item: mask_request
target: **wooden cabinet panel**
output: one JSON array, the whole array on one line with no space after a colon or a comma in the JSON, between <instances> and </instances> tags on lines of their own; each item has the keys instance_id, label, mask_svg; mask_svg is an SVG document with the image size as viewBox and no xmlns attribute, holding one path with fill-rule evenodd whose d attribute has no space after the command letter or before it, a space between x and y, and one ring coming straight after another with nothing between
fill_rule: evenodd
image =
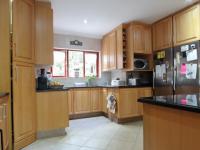
<instances>
[{"instance_id":1,"label":"wooden cabinet panel","mask_svg":"<svg viewBox=\"0 0 200 150\"><path fill-rule=\"evenodd\" d=\"M151 54L152 52L152 40L151 35L152 37L151 30L151 26L149 25L144 24L140 23L133 23L132 26L132 34L133 34L132 38L133 44L132 42L133 47L133 51L134 53L147 54Z\"/></svg>"},{"instance_id":2,"label":"wooden cabinet panel","mask_svg":"<svg viewBox=\"0 0 200 150\"><path fill-rule=\"evenodd\" d=\"M175 46L187 43L194 41L199 40L200 34L200 9L199 4L197 4L177 14L173 17L173 21L174 35L174 44Z\"/></svg>"},{"instance_id":3,"label":"wooden cabinet panel","mask_svg":"<svg viewBox=\"0 0 200 150\"><path fill-rule=\"evenodd\" d=\"M74 107L74 113L76 114L85 113L89 113L91 110L90 111L91 107L90 92L90 90L88 89L74 89L73 93Z\"/></svg>"},{"instance_id":4,"label":"wooden cabinet panel","mask_svg":"<svg viewBox=\"0 0 200 150\"><path fill-rule=\"evenodd\" d=\"M134 67L133 66L133 59L134 55L133 50L133 39L132 41L133 38L132 29L133 31L132 26L133 25L129 25L127 29L127 59L126 57L127 61L127 65L126 70L130 71L128 70L132 71Z\"/></svg>"},{"instance_id":5,"label":"wooden cabinet panel","mask_svg":"<svg viewBox=\"0 0 200 150\"><path fill-rule=\"evenodd\" d=\"M67 106L68 106L67 96L68 96L66 91L58 91L54 92L45 92L37 93L37 131L47 131L56 129L65 128L69 126L69 114Z\"/></svg>"},{"instance_id":6,"label":"wooden cabinet panel","mask_svg":"<svg viewBox=\"0 0 200 150\"><path fill-rule=\"evenodd\" d=\"M172 25L173 27L172 22L172 17L169 17L165 19L158 22L153 25L153 47L154 51L163 49L172 47Z\"/></svg>"},{"instance_id":7,"label":"wooden cabinet panel","mask_svg":"<svg viewBox=\"0 0 200 150\"><path fill-rule=\"evenodd\" d=\"M13 57L14 61L19 61L31 63L34 63L35 55L35 15L34 6L35 1L33 0L14 0L13 3Z\"/></svg>"},{"instance_id":8,"label":"wooden cabinet panel","mask_svg":"<svg viewBox=\"0 0 200 150\"><path fill-rule=\"evenodd\" d=\"M123 63L123 27L121 24L116 30L116 36L117 40L116 43L117 47L116 50L117 50L116 54L117 58L116 59L117 65L117 69L122 69L124 68Z\"/></svg>"},{"instance_id":9,"label":"wooden cabinet panel","mask_svg":"<svg viewBox=\"0 0 200 150\"><path fill-rule=\"evenodd\" d=\"M74 113L74 105L73 94L73 90L71 90L67 91L68 104L69 108L68 106L69 111L69 115L75 114Z\"/></svg>"},{"instance_id":10,"label":"wooden cabinet panel","mask_svg":"<svg viewBox=\"0 0 200 150\"><path fill-rule=\"evenodd\" d=\"M102 71L108 71L109 69L109 46L108 48L109 41L108 37L104 37L102 40L102 51L101 56L102 54L101 58L102 56Z\"/></svg>"},{"instance_id":11,"label":"wooden cabinet panel","mask_svg":"<svg viewBox=\"0 0 200 150\"><path fill-rule=\"evenodd\" d=\"M36 2L35 12L36 14L36 64L49 65L53 65L53 11L51 8L51 4L48 2Z\"/></svg>"},{"instance_id":12,"label":"wooden cabinet panel","mask_svg":"<svg viewBox=\"0 0 200 150\"><path fill-rule=\"evenodd\" d=\"M107 100L108 92L107 88L103 88L102 91L101 95L102 97L101 96L102 100L102 111L107 114L108 113L107 106Z\"/></svg>"},{"instance_id":13,"label":"wooden cabinet panel","mask_svg":"<svg viewBox=\"0 0 200 150\"><path fill-rule=\"evenodd\" d=\"M152 54L152 30L150 25L147 25L145 28L145 49L144 54Z\"/></svg>"},{"instance_id":14,"label":"wooden cabinet panel","mask_svg":"<svg viewBox=\"0 0 200 150\"><path fill-rule=\"evenodd\" d=\"M102 104L100 100L100 89L98 88L91 88L90 91L91 106L91 112L100 112L102 109Z\"/></svg>"},{"instance_id":15,"label":"wooden cabinet panel","mask_svg":"<svg viewBox=\"0 0 200 150\"><path fill-rule=\"evenodd\" d=\"M126 118L131 117L138 116L138 105L137 101L138 95L138 90L134 88L131 88L127 89L120 89L119 92L118 109L118 117L121 118Z\"/></svg>"},{"instance_id":16,"label":"wooden cabinet panel","mask_svg":"<svg viewBox=\"0 0 200 150\"><path fill-rule=\"evenodd\" d=\"M14 133L14 141L17 142L22 140L26 140L29 136L31 136L35 135L36 131L36 109L35 88L35 74L34 69L35 69L33 65L22 63L16 63L15 61L13 68L13 97L14 101L13 105Z\"/></svg>"},{"instance_id":17,"label":"wooden cabinet panel","mask_svg":"<svg viewBox=\"0 0 200 150\"><path fill-rule=\"evenodd\" d=\"M139 95L138 93L138 98L143 97L151 97L153 95L152 88L139 88L138 91ZM143 115L143 104L142 103L138 103L138 114Z\"/></svg>"},{"instance_id":18,"label":"wooden cabinet panel","mask_svg":"<svg viewBox=\"0 0 200 150\"><path fill-rule=\"evenodd\" d=\"M145 29L143 25L141 25L133 24L133 49L135 53L143 53L145 50Z\"/></svg>"},{"instance_id":19,"label":"wooden cabinet panel","mask_svg":"<svg viewBox=\"0 0 200 150\"><path fill-rule=\"evenodd\" d=\"M109 70L113 70L116 69L116 32L114 31L112 32L108 35L109 39Z\"/></svg>"}]
</instances>

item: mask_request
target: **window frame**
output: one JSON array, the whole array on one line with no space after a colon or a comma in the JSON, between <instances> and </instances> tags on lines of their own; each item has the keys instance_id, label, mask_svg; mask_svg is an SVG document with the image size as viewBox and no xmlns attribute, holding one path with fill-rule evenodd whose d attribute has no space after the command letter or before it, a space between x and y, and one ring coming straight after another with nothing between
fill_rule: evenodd
<instances>
[{"instance_id":1,"label":"window frame","mask_svg":"<svg viewBox=\"0 0 200 150\"><path fill-rule=\"evenodd\" d=\"M66 66L67 64L66 63L68 62L67 59L66 49L54 49L53 52L55 51L62 52L60 51L64 52L65 56L65 60L63 61L65 61L64 66L64 76L54 76L53 73L53 66L51 67L52 77L58 78L61 77L59 78L63 77L67 77L67 70ZM54 58L53 57L53 59L54 59Z\"/></svg>"},{"instance_id":2,"label":"window frame","mask_svg":"<svg viewBox=\"0 0 200 150\"><path fill-rule=\"evenodd\" d=\"M53 76L53 66L51 67L52 77L57 78L76 78L74 77L69 77L69 51L73 51L82 52L83 54L83 77L79 77L82 78L86 78L85 73L85 54L88 53L86 54L90 53L88 54L92 53L90 54L96 54L97 57L96 62L97 67L95 68L97 68L96 71L96 77L99 77L99 58L100 54L99 53L101 52L96 51L80 50L71 49L59 48L55 48L54 47L53 52L56 51L63 51L65 54L65 65L64 63L65 69L65 75L63 76Z\"/></svg>"}]
</instances>

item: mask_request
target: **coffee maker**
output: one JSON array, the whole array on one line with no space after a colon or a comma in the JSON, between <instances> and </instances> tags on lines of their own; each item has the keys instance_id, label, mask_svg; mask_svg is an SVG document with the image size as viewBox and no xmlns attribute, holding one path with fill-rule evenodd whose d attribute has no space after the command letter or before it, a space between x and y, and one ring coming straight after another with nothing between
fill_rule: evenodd
<instances>
[{"instance_id":1,"label":"coffee maker","mask_svg":"<svg viewBox=\"0 0 200 150\"><path fill-rule=\"evenodd\" d=\"M41 69L40 71L41 71L40 75L37 79L37 89L40 90L44 90L48 89L48 79L45 75L45 69Z\"/></svg>"}]
</instances>

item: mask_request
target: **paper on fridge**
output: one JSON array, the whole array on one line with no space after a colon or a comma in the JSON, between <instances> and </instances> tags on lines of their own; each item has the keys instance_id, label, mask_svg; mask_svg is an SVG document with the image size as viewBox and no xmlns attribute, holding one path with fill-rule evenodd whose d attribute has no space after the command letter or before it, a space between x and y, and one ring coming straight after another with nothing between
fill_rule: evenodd
<instances>
[{"instance_id":1,"label":"paper on fridge","mask_svg":"<svg viewBox=\"0 0 200 150\"><path fill-rule=\"evenodd\" d=\"M197 49L194 49L186 52L187 60L188 61L193 61L198 59Z\"/></svg>"},{"instance_id":2,"label":"paper on fridge","mask_svg":"<svg viewBox=\"0 0 200 150\"><path fill-rule=\"evenodd\" d=\"M161 67L161 78L164 80L166 80L166 64L162 64Z\"/></svg>"},{"instance_id":3,"label":"paper on fridge","mask_svg":"<svg viewBox=\"0 0 200 150\"><path fill-rule=\"evenodd\" d=\"M186 64L186 78L189 79L196 79L197 77L197 64Z\"/></svg>"},{"instance_id":4,"label":"paper on fridge","mask_svg":"<svg viewBox=\"0 0 200 150\"><path fill-rule=\"evenodd\" d=\"M158 78L162 77L162 73L161 66L160 65L156 65L156 77L160 77Z\"/></svg>"}]
</instances>

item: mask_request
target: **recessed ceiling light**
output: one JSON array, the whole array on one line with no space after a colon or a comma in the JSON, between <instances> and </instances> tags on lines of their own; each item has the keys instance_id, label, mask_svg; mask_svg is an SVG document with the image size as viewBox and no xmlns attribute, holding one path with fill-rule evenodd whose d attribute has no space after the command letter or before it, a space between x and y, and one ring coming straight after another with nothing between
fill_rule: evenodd
<instances>
[{"instance_id":1,"label":"recessed ceiling light","mask_svg":"<svg viewBox=\"0 0 200 150\"><path fill-rule=\"evenodd\" d=\"M84 21L84 24L86 24L88 23L87 19L84 19L83 23Z\"/></svg>"}]
</instances>

